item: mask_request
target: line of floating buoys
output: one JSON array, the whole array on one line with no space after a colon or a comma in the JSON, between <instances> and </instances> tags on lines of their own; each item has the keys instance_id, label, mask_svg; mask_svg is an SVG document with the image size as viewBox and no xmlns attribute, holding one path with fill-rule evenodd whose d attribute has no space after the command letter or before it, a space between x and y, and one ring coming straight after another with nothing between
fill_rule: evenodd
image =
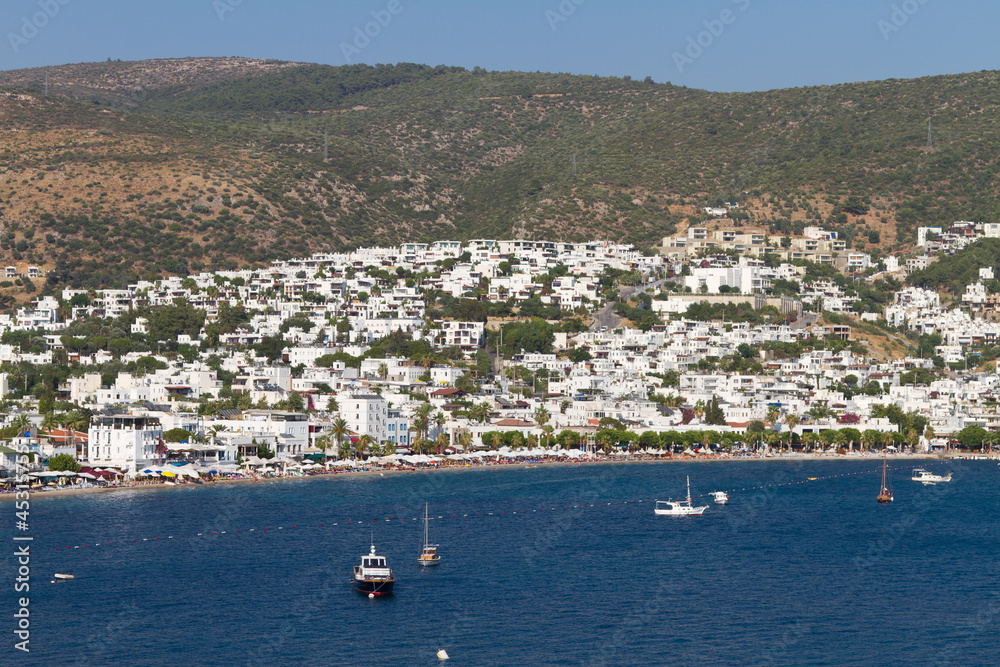
<instances>
[{"instance_id":1,"label":"line of floating buoys","mask_svg":"<svg viewBox=\"0 0 1000 667\"><path fill-rule=\"evenodd\" d=\"M824 480L853 475L879 473L881 469L876 469L816 477L809 477L803 480L748 487L725 491L731 493L791 485ZM618 501L562 506L563 510L612 506L632 503L653 502L652 498ZM89 544L60 547L53 547L55 551L64 551L101 546L114 546L115 542L96 542ZM120 544L176 539L171 534L165 538L161 537L126 539ZM339 527L341 522L334 522L330 524L321 523L314 526L294 524L288 528L310 528ZM484 516L483 512L458 515L439 515L436 519L479 517ZM344 526L363 526L367 523L381 520L375 519L367 520L359 519L345 521ZM210 535L226 535L229 531L212 531L208 533L197 533L195 537L206 537ZM485 512L485 516L507 516L509 512L503 511ZM532 509L531 513L560 510L556 507ZM236 534L256 532L257 528L244 529L231 531ZM382 519L386 522L391 522L394 518L403 523L404 517L389 517ZM526 514L529 510L512 510L510 515ZM711 494L698 494L691 498L707 497ZM272 527L261 527L260 531L269 531ZM413 517L410 521L418 521L423 517ZM285 526L276 526L277 530L284 530ZM891 470L901 470L905 467L898 467Z\"/></svg>"}]
</instances>

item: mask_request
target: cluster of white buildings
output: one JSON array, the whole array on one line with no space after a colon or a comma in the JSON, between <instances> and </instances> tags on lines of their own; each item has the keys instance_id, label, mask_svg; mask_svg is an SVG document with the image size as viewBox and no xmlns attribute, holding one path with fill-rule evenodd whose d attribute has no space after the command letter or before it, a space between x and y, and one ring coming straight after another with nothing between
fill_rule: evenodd
<instances>
[{"instance_id":1,"label":"cluster of white buildings","mask_svg":"<svg viewBox=\"0 0 1000 667\"><path fill-rule=\"evenodd\" d=\"M477 445L486 431L516 429L528 437L569 429L591 437L604 417L616 418L635 431L706 428L675 405L719 400L728 424L718 429L742 430L777 406L783 415L806 416L815 405L836 416L799 421L798 432L837 428L837 416L852 415L852 427L895 431L895 425L871 417L873 406L893 402L927 417L938 434L954 433L969 424L1000 427L990 406L999 384L996 372L914 386L900 380L913 369L933 367L930 358L875 363L851 351L810 350L794 357L762 352L763 347L825 337L850 338L850 328L692 321L683 316L697 294L651 301L665 321L645 332L628 328L558 335L554 353L524 353L501 361L507 371L529 370L546 391L508 379L478 380L472 397L455 388L468 370L403 358L367 358L350 367L337 352L355 358L365 355L371 342L400 331L440 349L457 349L469 361L485 345L486 329L483 321L427 320L426 289L483 301L538 299L565 310L601 306L600 279L608 267L650 278L678 268L673 259L645 256L629 245L478 240L364 249L276 263L269 268L165 279L97 293L65 290L61 302L48 296L0 322L3 329L40 331L48 349L29 355L13 345L0 346L0 361L48 363L61 345L59 332L71 319L87 316L113 317L144 306L171 305L177 297L205 310L210 323L225 305L245 307L251 316L245 327L209 345L205 333L178 341L194 346L195 360L152 354L164 367L141 374L120 373L109 387L93 366L115 358L107 351L72 358L79 371L59 388L66 399L94 410L89 432L70 450L93 464L136 469L168 456L229 463L267 447L281 459L316 453L318 444L337 454L332 425L338 418L347 422L346 444L363 438L380 451L412 447L419 425L416 411L428 402L437 416L421 432L427 439L445 438L450 446ZM938 354L953 364L980 346L997 344L1000 326L976 316L991 297L978 282L967 290L966 309L942 309L938 294L917 288L902 289L884 314L889 325L943 336ZM696 292L734 291L761 307L771 279L801 280L802 268L786 264L772 269L750 255L731 260L726 255L705 257L691 265L684 284ZM848 312L853 304L833 283L803 283L801 297L834 312ZM281 359L272 364L245 346L277 333L291 316L306 324L287 329ZM706 364L747 355L760 365L753 374L702 370ZM227 391L237 397L240 408L199 415L198 405ZM193 434L187 443L165 442L162 434L179 428ZM473 419L469 407L486 403L487 419ZM569 362L566 352L585 348L587 361ZM841 391L846 386L878 388L877 395ZM151 354L134 352L120 356L126 362ZM150 324L139 318L132 329L140 333ZM0 374L0 389L7 390L8 378ZM836 241L820 234L816 242ZM680 402L659 398L680 395Z\"/></svg>"}]
</instances>

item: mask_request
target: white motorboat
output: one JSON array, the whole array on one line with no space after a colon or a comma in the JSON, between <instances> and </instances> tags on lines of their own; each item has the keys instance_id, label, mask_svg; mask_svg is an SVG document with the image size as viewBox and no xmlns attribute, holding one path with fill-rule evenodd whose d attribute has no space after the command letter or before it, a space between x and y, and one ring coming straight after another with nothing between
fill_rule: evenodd
<instances>
[{"instance_id":1,"label":"white motorboat","mask_svg":"<svg viewBox=\"0 0 1000 667\"><path fill-rule=\"evenodd\" d=\"M723 505L728 503L729 497L727 493L723 491L714 491L709 494L713 499L715 503Z\"/></svg>"},{"instance_id":2,"label":"white motorboat","mask_svg":"<svg viewBox=\"0 0 1000 667\"><path fill-rule=\"evenodd\" d=\"M693 507L690 489L690 480L688 476L687 481L687 498L683 500L672 501L670 500L665 501L657 500L654 510L655 515L676 516L692 516L701 515L709 506L705 506Z\"/></svg>"},{"instance_id":3,"label":"white motorboat","mask_svg":"<svg viewBox=\"0 0 1000 667\"><path fill-rule=\"evenodd\" d=\"M952 481L952 473L948 473L947 475L936 475L927 470L918 468L913 470L912 473L911 480L923 483L925 485L933 485L939 483L946 483Z\"/></svg>"},{"instance_id":4,"label":"white motorboat","mask_svg":"<svg viewBox=\"0 0 1000 667\"><path fill-rule=\"evenodd\" d=\"M388 567L385 556L378 556L372 543L369 555L362 556L360 565L354 566L354 575L352 581L353 586L358 592L369 595L371 597L393 594L394 580L393 571Z\"/></svg>"},{"instance_id":5,"label":"white motorboat","mask_svg":"<svg viewBox=\"0 0 1000 667\"><path fill-rule=\"evenodd\" d=\"M419 566L430 566L439 564L441 558L437 550L439 545L429 543L428 530L429 517L428 512L428 504L425 502L424 533L424 543L422 551L418 559Z\"/></svg>"}]
</instances>

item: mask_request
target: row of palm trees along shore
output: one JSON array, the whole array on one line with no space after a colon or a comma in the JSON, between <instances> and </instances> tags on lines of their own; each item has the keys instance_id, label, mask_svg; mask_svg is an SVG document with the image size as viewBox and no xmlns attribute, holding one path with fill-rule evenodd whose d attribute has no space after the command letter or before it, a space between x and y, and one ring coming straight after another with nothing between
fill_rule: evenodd
<instances>
[{"instance_id":1,"label":"row of palm trees along shore","mask_svg":"<svg viewBox=\"0 0 1000 667\"><path fill-rule=\"evenodd\" d=\"M575 449L585 445L593 445L607 453L614 451L663 450L679 453L700 446L704 451L721 450L782 450L808 453L836 451L842 453L857 451L891 449L916 451L921 435L929 440L936 436L929 425L920 433L915 427L900 431L859 430L847 424L814 432L794 433L801 422L796 414L783 415L773 405L767 412L766 420L751 422L745 431L714 431L708 423L705 429L695 429L636 432L614 418L601 418L597 431L582 433L577 430L566 429L556 434L549 422L551 415L545 407L539 407L532 417L543 433L526 435L519 430L488 431L482 434L481 449L505 447L512 449L558 446L563 449ZM366 455L380 456L395 453L396 443L379 443L370 436L364 435L351 439L346 420L336 419L330 433L317 441L317 447L325 453L336 442L341 455L362 458ZM448 419L442 411L434 414L432 405L425 403L417 409L411 430L416 434L410 450L420 454L443 453L450 443L442 429ZM1000 446L1000 431L987 431L978 427L969 427L983 432L973 434L972 443L964 442L961 433L955 442L962 449L994 449ZM484 424L489 421L494 407L484 401L469 408L469 420ZM466 452L474 447L471 434L464 430L456 439ZM693 415L703 419L712 408L699 403L692 408ZM436 438L429 437L431 423L436 426ZM775 429L781 419L786 428L782 431Z\"/></svg>"},{"instance_id":2,"label":"row of palm trees along shore","mask_svg":"<svg viewBox=\"0 0 1000 667\"><path fill-rule=\"evenodd\" d=\"M899 431L860 430L846 423L814 432L794 433L802 421L797 414L782 414L777 407L771 405L764 420L751 422L745 430L730 429L720 414L719 406L713 401L707 405L700 402L687 410L701 421L681 429L636 431L617 419L604 416L593 430L563 430L557 433L549 423L552 414L542 405L532 414L540 434L528 434L519 429L484 431L478 443L467 429L459 429L455 440L462 450L507 448L512 449L543 447L600 449L607 453L657 450L676 453L694 450L704 453L732 450L744 451L751 450L814 452L846 452L884 449L916 452L922 436L928 440L935 437L933 429L921 423ZM327 432L315 441L325 460L335 444L339 458L394 455L398 445L391 442L379 442L370 435L352 433L346 420L338 416ZM415 436L407 449L419 454L443 454L452 441L444 430L448 417L429 403L421 403L415 412L410 428ZM39 434L54 435L59 427L66 430L60 435L75 447L78 433L86 433L89 427L89 411L78 409L62 413L50 411L42 416ZM969 426L949 440L949 444L968 450L994 450L1000 448L1000 431L988 431L977 426ZM31 431L32 421L27 413L19 413L0 432L0 439L8 440ZM468 407L468 420L486 426L495 410L489 402L482 402ZM208 435L213 440L226 429L220 425L209 426ZM726 430L714 430L712 426L727 426Z\"/></svg>"}]
</instances>

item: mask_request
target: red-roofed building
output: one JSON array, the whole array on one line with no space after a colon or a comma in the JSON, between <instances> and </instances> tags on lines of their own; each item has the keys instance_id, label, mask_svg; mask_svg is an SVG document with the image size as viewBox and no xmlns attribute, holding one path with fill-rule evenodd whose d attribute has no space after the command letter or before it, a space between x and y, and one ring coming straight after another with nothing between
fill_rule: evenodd
<instances>
[{"instance_id":1,"label":"red-roofed building","mask_svg":"<svg viewBox=\"0 0 1000 667\"><path fill-rule=\"evenodd\" d=\"M511 418L502 419L492 423L493 426L501 427L509 429L520 428L534 428L534 423L522 420Z\"/></svg>"}]
</instances>

